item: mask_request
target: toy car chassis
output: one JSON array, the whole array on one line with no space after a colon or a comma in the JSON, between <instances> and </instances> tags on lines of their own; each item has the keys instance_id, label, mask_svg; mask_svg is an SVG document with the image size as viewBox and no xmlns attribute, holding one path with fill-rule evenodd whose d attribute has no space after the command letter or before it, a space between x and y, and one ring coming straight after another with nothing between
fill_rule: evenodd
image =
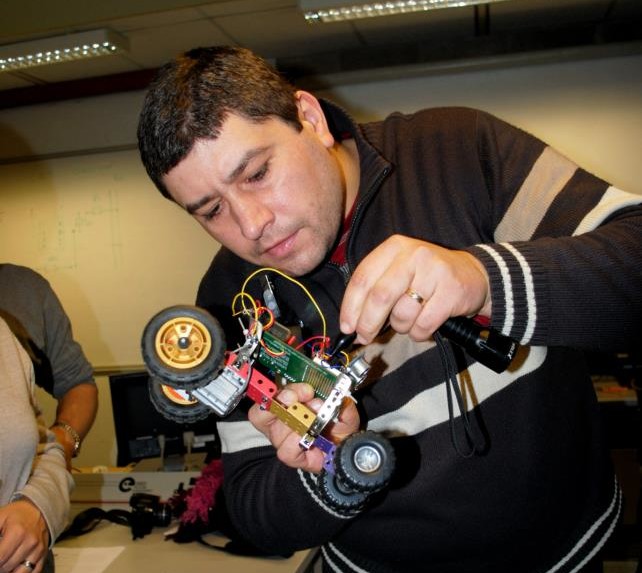
<instances>
[{"instance_id":1,"label":"toy car chassis","mask_svg":"<svg viewBox=\"0 0 642 573\"><path fill-rule=\"evenodd\" d=\"M324 452L324 465L318 481L320 491L328 503L345 510L359 509L371 494L387 487L395 466L394 451L386 438L372 431L357 432L337 445L325 435L328 425L337 419L346 399L353 399L352 394L363 382L369 369L367 361L360 355L345 364L327 361L320 355L309 357L293 346L295 340L289 329L273 321L267 326L254 317L243 331L246 340L236 351L226 351L225 335L218 321L204 309L186 304L167 308L156 314L145 327L142 339L142 355L150 375L149 387L150 399L158 411L166 417L180 423L189 423L205 417L213 412L222 417L231 413L245 396L276 416L300 436L300 446L305 449L315 447ZM324 402L315 413L301 402L286 406L278 400L279 388L289 382L307 382Z\"/></svg>"}]
</instances>

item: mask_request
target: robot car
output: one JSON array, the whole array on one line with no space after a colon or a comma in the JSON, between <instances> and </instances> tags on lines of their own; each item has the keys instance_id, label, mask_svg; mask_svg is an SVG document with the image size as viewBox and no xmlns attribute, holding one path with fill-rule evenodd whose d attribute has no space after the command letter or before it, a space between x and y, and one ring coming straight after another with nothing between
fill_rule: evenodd
<instances>
[{"instance_id":1,"label":"robot car","mask_svg":"<svg viewBox=\"0 0 642 573\"><path fill-rule=\"evenodd\" d=\"M277 322L267 308L255 301L251 310L244 310L241 322L245 342L233 351L227 351L225 334L217 319L204 309L188 305L173 306L160 311L147 324L142 335L142 354L149 374L149 396L157 410L166 417L180 423L191 423L214 413L223 418L234 410L243 398L247 397L276 416L300 436L299 445L305 449L316 447L324 452L324 465L318 480L321 493L332 504L346 510L357 509L365 503L372 493L382 490L389 484L395 465L394 453L390 443L384 436L371 431L357 432L337 444L327 437L327 426L337 419L346 400L354 400L353 394L363 383L370 367L362 355L350 358L336 347L331 355L323 352L323 344L307 346L298 341L290 329ZM279 401L278 394L281 387L290 382L304 382L313 386L316 396L322 399L322 406L315 413L301 402L286 406Z\"/></svg>"}]
</instances>

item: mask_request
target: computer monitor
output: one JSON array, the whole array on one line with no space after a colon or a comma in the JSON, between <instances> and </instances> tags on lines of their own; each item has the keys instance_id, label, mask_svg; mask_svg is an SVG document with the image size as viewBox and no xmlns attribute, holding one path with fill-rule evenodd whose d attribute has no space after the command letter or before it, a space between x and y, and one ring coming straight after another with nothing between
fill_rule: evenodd
<instances>
[{"instance_id":1,"label":"computer monitor","mask_svg":"<svg viewBox=\"0 0 642 573\"><path fill-rule=\"evenodd\" d=\"M117 465L122 466L152 458L160 458L163 466L167 460L181 458L189 453L196 454L201 452L206 460L220 457L220 446L215 424L215 414L195 423L183 424L167 419L156 410L149 397L148 384L149 376L147 372L135 372L108 376L117 444Z\"/></svg>"}]
</instances>

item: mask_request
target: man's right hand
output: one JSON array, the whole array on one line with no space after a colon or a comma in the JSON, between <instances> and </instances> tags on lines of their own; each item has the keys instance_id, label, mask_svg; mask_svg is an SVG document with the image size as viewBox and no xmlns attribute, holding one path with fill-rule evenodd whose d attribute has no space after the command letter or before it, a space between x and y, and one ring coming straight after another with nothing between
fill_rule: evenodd
<instances>
[{"instance_id":1,"label":"man's right hand","mask_svg":"<svg viewBox=\"0 0 642 573\"><path fill-rule=\"evenodd\" d=\"M276 449L278 459L290 467L316 473L321 471L324 459L324 452L314 447L308 450L303 449L299 444L301 436L292 430L269 411L263 410L256 404L250 409L248 418L253 425L267 437ZM332 441L338 443L359 429L360 420L356 405L351 400L346 400L338 420L328 425L329 435L325 435ZM317 411L322 403L320 399L314 397L314 390L310 385L301 383L288 384L275 398L287 408L297 402L304 405L313 411Z\"/></svg>"}]
</instances>

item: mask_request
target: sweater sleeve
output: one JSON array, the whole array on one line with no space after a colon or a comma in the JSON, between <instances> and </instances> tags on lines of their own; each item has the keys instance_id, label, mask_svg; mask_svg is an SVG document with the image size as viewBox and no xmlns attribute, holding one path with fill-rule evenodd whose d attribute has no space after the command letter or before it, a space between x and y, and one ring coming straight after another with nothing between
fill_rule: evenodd
<instances>
[{"instance_id":1,"label":"sweater sleeve","mask_svg":"<svg viewBox=\"0 0 642 573\"><path fill-rule=\"evenodd\" d=\"M232 521L239 533L249 541L268 552L286 555L294 551L321 545L331 539L354 518L359 515L359 511L341 512L326 504L318 493L317 480L319 476L287 467L276 458L274 449L264 436L247 421L247 414L237 410L227 419L218 423L218 429L222 444L226 505Z\"/></svg>"},{"instance_id":2,"label":"sweater sleeve","mask_svg":"<svg viewBox=\"0 0 642 573\"><path fill-rule=\"evenodd\" d=\"M39 441L31 473L24 487L15 493L14 498L24 497L29 499L40 511L47 524L50 535L51 546L67 525L70 503L70 496L74 483L72 476L67 469L63 449L56 440L54 435L47 427L35 398L33 377L31 383L31 395L33 410L37 420Z\"/></svg>"},{"instance_id":3,"label":"sweater sleeve","mask_svg":"<svg viewBox=\"0 0 642 573\"><path fill-rule=\"evenodd\" d=\"M633 338L641 338L642 326L633 310L642 307L642 197L621 190L582 169L549 146L533 147L534 138L498 120L482 115L478 127L480 156L493 206L494 241L474 246L468 249L483 262L490 278L492 302L492 325L524 345L566 346L596 350L621 350ZM519 153L527 148L531 153Z\"/></svg>"}]
</instances>

